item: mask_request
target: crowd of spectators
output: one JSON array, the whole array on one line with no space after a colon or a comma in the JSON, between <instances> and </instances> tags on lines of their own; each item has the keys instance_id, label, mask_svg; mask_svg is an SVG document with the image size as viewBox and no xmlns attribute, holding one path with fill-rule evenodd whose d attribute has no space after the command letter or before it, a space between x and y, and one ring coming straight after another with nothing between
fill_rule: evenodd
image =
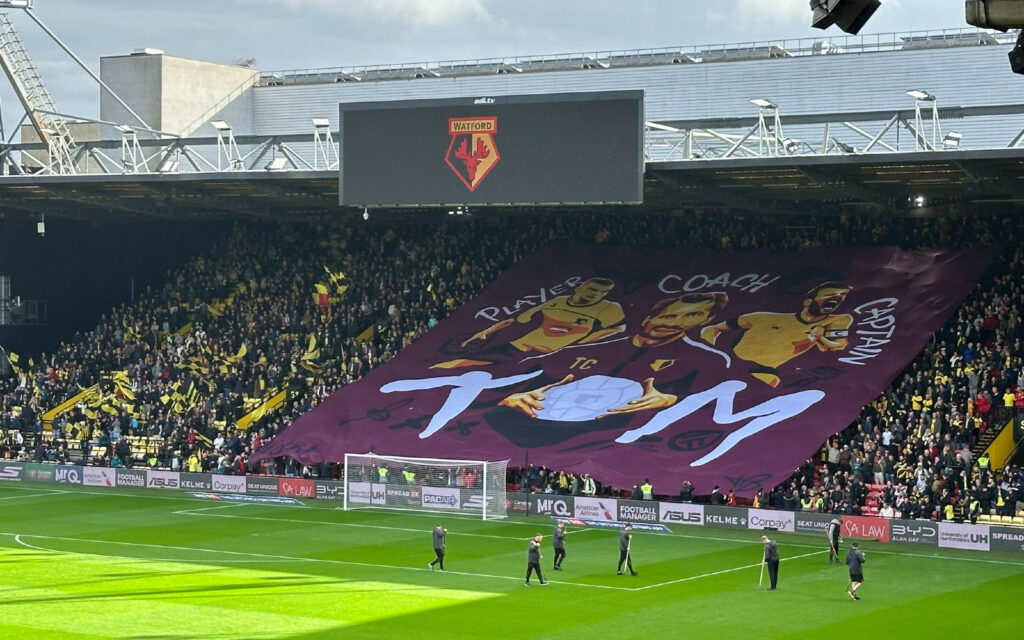
<instances>
[{"instance_id":1,"label":"crowd of spectators","mask_svg":"<svg viewBox=\"0 0 1024 640\"><path fill-rule=\"evenodd\" d=\"M997 262L949 324L935 336L903 375L850 426L823 447L821 459L812 460L787 483L759 496L762 505L800 508L807 501L823 510L854 513L866 507L862 484L893 484L889 506L900 511L908 502L920 505L924 514L944 510L946 503L964 504L973 492L994 503L1012 498L1023 476L1008 472L1000 482L971 463L969 449L980 433L1024 404L1024 352L1021 347L1021 221L1002 217L756 217L701 213L625 215L580 212L555 215L535 214L376 218L366 223L239 225L210 252L167 274L165 283L102 316L96 326L32 360L21 355L18 375L0 382L0 456L42 460L79 456L96 464L144 464L185 470L242 473L262 470L284 474L317 473L282 458L259 470L248 455L330 394L384 363L493 281L501 271L544 246L594 242L652 247L705 247L725 252L764 249L793 252L816 246L896 245L908 248L992 246ZM516 477L529 490L574 493L609 491L588 477L539 468ZM101 403L84 400L54 419L52 432L43 429L42 413L96 384ZM235 424L264 400L283 390L287 401L238 430ZM347 290L330 292L328 305L312 294L327 272L341 274ZM135 450L138 435L149 438L145 453ZM690 495L709 495L706 488L689 488Z\"/></svg>"}]
</instances>

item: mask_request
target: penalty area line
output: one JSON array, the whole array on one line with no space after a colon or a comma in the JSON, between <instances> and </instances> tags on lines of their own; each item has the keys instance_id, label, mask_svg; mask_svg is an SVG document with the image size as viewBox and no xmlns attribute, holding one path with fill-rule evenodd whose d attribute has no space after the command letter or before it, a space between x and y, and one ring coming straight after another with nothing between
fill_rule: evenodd
<instances>
[{"instance_id":1,"label":"penalty area line","mask_svg":"<svg viewBox=\"0 0 1024 640\"><path fill-rule=\"evenodd\" d=\"M32 545L21 539L26 538L66 541L93 544L105 544L158 549L252 557L277 562L304 562L376 568L403 571L427 572L472 577L506 580L523 581L523 577L456 571L434 571L428 568L317 558L302 557L213 549L208 549L159 544L104 540L30 534L19 534L7 532L0 532L0 536L12 536L16 543L24 547L51 553L101 557L109 557L148 561L211 564L216 562L204 562L200 559L154 559L64 550L48 549ZM631 588L586 583L548 580L553 584L622 591L635 591Z\"/></svg>"},{"instance_id":2,"label":"penalty area line","mask_svg":"<svg viewBox=\"0 0 1024 640\"><path fill-rule=\"evenodd\" d=\"M258 504L256 503L234 502L226 504L220 504L215 506L195 508L193 509L184 509L171 512L174 515L203 515L198 512L203 512L212 510L246 506L250 504Z\"/></svg>"},{"instance_id":3,"label":"penalty area line","mask_svg":"<svg viewBox=\"0 0 1024 640\"><path fill-rule=\"evenodd\" d=\"M206 562L195 560L183 560L179 558L140 558L136 556L129 556L109 554L100 554L47 548L29 544L20 538L24 537L40 537L27 534L19 534L14 536L15 542L26 548L53 554L71 555L100 558L129 560L135 562L142 560L148 562L185 563L199 562L203 564L222 564L226 563L235 564L270 563L281 562L291 562L287 560L271 560L263 559L241 560L229 560L219 559L214 562Z\"/></svg>"},{"instance_id":4,"label":"penalty area line","mask_svg":"<svg viewBox=\"0 0 1024 640\"><path fill-rule=\"evenodd\" d=\"M0 497L0 500L5 500L28 499L42 497L51 497L63 494L70 493L69 491L55 490L49 490L49 492L7 496Z\"/></svg>"},{"instance_id":5,"label":"penalty area line","mask_svg":"<svg viewBox=\"0 0 1024 640\"><path fill-rule=\"evenodd\" d=\"M205 517L213 517L295 523L314 525L323 525L351 527L420 533L429 533L429 530L389 526L354 523L288 518L237 515L214 513L195 513L197 510L186 510L175 512L181 515L193 515ZM449 531L448 535L506 540L525 541L531 537L504 536L463 532L453 532Z\"/></svg>"}]
</instances>

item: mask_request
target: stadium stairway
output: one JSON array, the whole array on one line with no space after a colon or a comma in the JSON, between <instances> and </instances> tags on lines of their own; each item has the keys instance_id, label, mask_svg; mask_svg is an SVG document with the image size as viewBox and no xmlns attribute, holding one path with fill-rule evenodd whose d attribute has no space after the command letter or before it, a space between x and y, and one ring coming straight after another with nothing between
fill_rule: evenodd
<instances>
[{"instance_id":1,"label":"stadium stairway","mask_svg":"<svg viewBox=\"0 0 1024 640\"><path fill-rule=\"evenodd\" d=\"M980 434L976 442L972 445L971 450L974 459L976 459L989 448L996 439L1003 431L1006 427L1012 424L1012 421L1008 421L1000 425L992 424Z\"/></svg>"}]
</instances>

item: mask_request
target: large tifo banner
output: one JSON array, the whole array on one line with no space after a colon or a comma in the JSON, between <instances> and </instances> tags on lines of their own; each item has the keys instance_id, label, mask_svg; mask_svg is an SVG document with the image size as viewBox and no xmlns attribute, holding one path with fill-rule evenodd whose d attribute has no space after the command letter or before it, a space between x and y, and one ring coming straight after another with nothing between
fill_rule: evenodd
<instances>
[{"instance_id":1,"label":"large tifo banner","mask_svg":"<svg viewBox=\"0 0 1024 640\"><path fill-rule=\"evenodd\" d=\"M675 491L686 478L705 494L716 484L746 497L786 479L832 434L846 427L914 357L972 287L990 260L984 252L941 251L913 252L893 248L823 249L797 253L748 252L734 255L694 251L644 251L595 245L546 250L514 266L481 294L387 364L340 391L278 436L260 457L288 455L304 463L341 460L346 452L450 458L528 461L557 469L589 473L606 483L626 489L649 478L657 491Z\"/></svg>"}]
</instances>

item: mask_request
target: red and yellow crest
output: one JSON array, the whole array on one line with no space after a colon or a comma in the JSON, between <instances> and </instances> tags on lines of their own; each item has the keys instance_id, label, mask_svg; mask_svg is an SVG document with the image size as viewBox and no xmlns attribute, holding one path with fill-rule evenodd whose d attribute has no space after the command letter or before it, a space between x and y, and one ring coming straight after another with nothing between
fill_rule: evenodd
<instances>
[{"instance_id":1,"label":"red and yellow crest","mask_svg":"<svg viewBox=\"0 0 1024 640\"><path fill-rule=\"evenodd\" d=\"M449 132L451 140L445 158L446 163L470 191L474 190L501 159L493 136L497 130L497 117L463 117L465 118L449 118Z\"/></svg>"}]
</instances>

